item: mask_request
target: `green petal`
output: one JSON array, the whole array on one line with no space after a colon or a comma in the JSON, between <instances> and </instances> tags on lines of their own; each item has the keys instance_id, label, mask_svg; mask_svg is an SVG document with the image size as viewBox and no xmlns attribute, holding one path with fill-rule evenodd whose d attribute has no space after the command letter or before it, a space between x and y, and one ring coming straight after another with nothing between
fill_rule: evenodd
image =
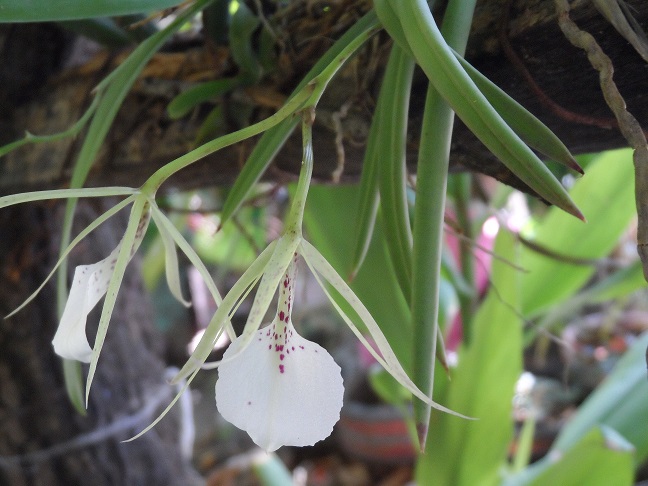
<instances>
[{"instance_id":1,"label":"green petal","mask_svg":"<svg viewBox=\"0 0 648 486\"><path fill-rule=\"evenodd\" d=\"M164 224L163 219L167 220L154 203L153 205L152 217L158 228L163 244L165 251L165 270L167 282L170 292L180 303L186 307L191 307L191 302L183 299L179 271L179 267L174 236L170 232L168 226Z\"/></svg>"},{"instance_id":2,"label":"green petal","mask_svg":"<svg viewBox=\"0 0 648 486\"><path fill-rule=\"evenodd\" d=\"M106 337L109 323L126 268L134 252L141 241L149 219L148 209L149 201L141 194L135 201L133 205L126 230L122 240L122 245L115 263L114 272L110 280L103 307L92 353L88 375L86 382L86 408L88 403L90 388L95 375L99 357Z\"/></svg>"},{"instance_id":3,"label":"green petal","mask_svg":"<svg viewBox=\"0 0 648 486\"><path fill-rule=\"evenodd\" d=\"M140 190L126 187L106 187L104 188L95 188L65 189L38 191L16 194L0 197L0 208L2 208L25 202L55 199L87 197L96 197L117 196L132 195L137 194Z\"/></svg>"}]
</instances>

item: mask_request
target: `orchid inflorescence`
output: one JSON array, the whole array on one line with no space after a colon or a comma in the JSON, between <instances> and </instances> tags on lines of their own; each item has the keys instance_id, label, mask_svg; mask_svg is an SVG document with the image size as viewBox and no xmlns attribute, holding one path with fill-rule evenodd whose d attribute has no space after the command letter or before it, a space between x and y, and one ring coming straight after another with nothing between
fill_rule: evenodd
<instances>
[{"instance_id":1,"label":"orchid inflorescence","mask_svg":"<svg viewBox=\"0 0 648 486\"><path fill-rule=\"evenodd\" d=\"M403 369L378 325L363 304L325 258L302 235L302 219L313 167L312 136L314 108L303 109L303 158L299 181L280 237L267 246L222 299L207 269L191 246L158 207L155 201L155 192L159 184L145 184L140 188L67 189L14 195L0 198L0 207L27 201L71 197L128 196L84 229L69 245L46 280L12 315L33 299L76 245L93 230L127 205L132 204L128 225L120 242L108 257L94 264L77 266L70 293L53 342L56 353L65 358L90 363L86 387L86 403L119 288L127 265L142 241L150 220L156 224L165 248L167 282L175 298L188 306L181 293L176 246L180 248L201 274L210 290L218 307L195 350L173 381L177 383L186 379L184 391L200 369L219 368L216 395L218 409L224 418L246 431L259 446L269 451L285 445L310 445L328 436L337 420L342 406L343 386L339 367L325 349L299 336L291 320L297 261L301 256L345 322L381 365L415 396L436 408L455 413L435 403L415 386ZM229 320L242 301L258 282L258 287L245 327L237 338ZM94 345L90 347L86 334L87 315L105 294L105 300ZM361 319L374 344L370 343L333 298L329 286L344 299ZM233 341L220 362L205 363L215 343L225 331ZM267 327L260 327L277 289L279 297L275 318ZM181 391L163 413L136 438L155 425L179 398Z\"/></svg>"}]
</instances>

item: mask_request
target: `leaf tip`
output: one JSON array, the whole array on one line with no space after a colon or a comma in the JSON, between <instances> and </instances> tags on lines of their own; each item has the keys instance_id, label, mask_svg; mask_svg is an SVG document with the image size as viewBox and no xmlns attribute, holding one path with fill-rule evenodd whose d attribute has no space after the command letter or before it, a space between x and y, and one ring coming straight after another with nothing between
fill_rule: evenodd
<instances>
[{"instance_id":1,"label":"leaf tip","mask_svg":"<svg viewBox=\"0 0 648 486\"><path fill-rule=\"evenodd\" d=\"M568 162L568 167L579 173L580 175L584 175L585 174L584 170L577 162L574 158L570 158Z\"/></svg>"},{"instance_id":2,"label":"leaf tip","mask_svg":"<svg viewBox=\"0 0 648 486\"><path fill-rule=\"evenodd\" d=\"M417 435L419 443L420 453L424 453L425 449L428 432L429 424L426 422L417 422L416 427Z\"/></svg>"}]
</instances>

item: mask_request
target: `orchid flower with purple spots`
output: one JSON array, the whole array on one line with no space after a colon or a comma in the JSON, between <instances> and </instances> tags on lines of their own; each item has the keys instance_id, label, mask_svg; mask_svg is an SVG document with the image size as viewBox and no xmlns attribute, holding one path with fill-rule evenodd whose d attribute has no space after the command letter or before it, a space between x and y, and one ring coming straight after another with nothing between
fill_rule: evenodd
<instances>
[{"instance_id":1,"label":"orchid flower with purple spots","mask_svg":"<svg viewBox=\"0 0 648 486\"><path fill-rule=\"evenodd\" d=\"M220 368L216 389L217 406L223 417L247 432L259 446L269 451L284 445L302 446L314 443L328 436L339 416L343 392L339 369L325 350L299 336L292 325L291 310L295 259L301 255L318 282L342 318L378 362L397 380L415 396L433 407L456 415L460 415L434 402L415 385L402 367L377 323L356 295L322 255L301 235L304 207L311 178L313 161L311 134L312 113L305 113L303 125L303 159L300 177L282 235L264 250L225 296L193 353L174 381L186 379L188 384L201 368ZM240 336L234 340L221 361L204 364L224 329L224 325L257 282L259 285L245 326ZM330 295L328 285L332 286L349 304L362 320L374 344L370 343ZM261 323L279 287L279 300L275 318L269 326L260 329Z\"/></svg>"},{"instance_id":2,"label":"orchid flower with purple spots","mask_svg":"<svg viewBox=\"0 0 648 486\"><path fill-rule=\"evenodd\" d=\"M202 275L217 304L221 303L221 297L207 269L188 242L156 205L153 191L147 191L146 185L139 189L121 187L103 188L67 189L17 194L0 198L0 208L24 202L49 199L83 197L128 196L104 213L79 233L68 246L44 282L15 310L6 317L12 316L33 300L80 241L105 221L130 204L132 208L125 233L116 248L104 259L96 263L76 267L71 289L56 333L52 342L56 353L67 359L90 363L90 368L86 384L86 402L117 296L126 267L142 242L151 217L158 228L165 250L166 277L172 295L186 306L191 305L182 297L176 248L177 244ZM94 346L90 346L86 334L87 315L106 294ZM225 325L226 331L233 337L234 333L228 320Z\"/></svg>"},{"instance_id":3,"label":"orchid flower with purple spots","mask_svg":"<svg viewBox=\"0 0 648 486\"><path fill-rule=\"evenodd\" d=\"M241 351L243 341L240 337L230 345L223 358L216 387L216 399L218 411L227 421L248 432L254 442L267 451L273 451L284 445L300 446L311 445L329 435L339 418L344 391L340 368L327 351L320 346L301 337L294 328L291 317L296 268L296 263L294 258L289 265L280 287L276 316L270 325L257 331L251 342ZM239 354L236 359L228 360L232 356Z\"/></svg>"}]
</instances>

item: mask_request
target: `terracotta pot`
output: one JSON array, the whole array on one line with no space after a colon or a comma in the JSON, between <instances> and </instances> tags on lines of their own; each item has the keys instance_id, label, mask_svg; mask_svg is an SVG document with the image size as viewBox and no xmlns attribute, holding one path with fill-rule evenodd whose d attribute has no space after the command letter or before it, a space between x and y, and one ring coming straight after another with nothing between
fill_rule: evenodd
<instances>
[{"instance_id":1,"label":"terracotta pot","mask_svg":"<svg viewBox=\"0 0 648 486\"><path fill-rule=\"evenodd\" d=\"M355 401L350 401L343 406L340 421L337 427L340 444L343 450L353 458L365 461L389 465L414 463L415 450L404 419L402 413L396 408L390 405L380 404L367 404Z\"/></svg>"}]
</instances>

